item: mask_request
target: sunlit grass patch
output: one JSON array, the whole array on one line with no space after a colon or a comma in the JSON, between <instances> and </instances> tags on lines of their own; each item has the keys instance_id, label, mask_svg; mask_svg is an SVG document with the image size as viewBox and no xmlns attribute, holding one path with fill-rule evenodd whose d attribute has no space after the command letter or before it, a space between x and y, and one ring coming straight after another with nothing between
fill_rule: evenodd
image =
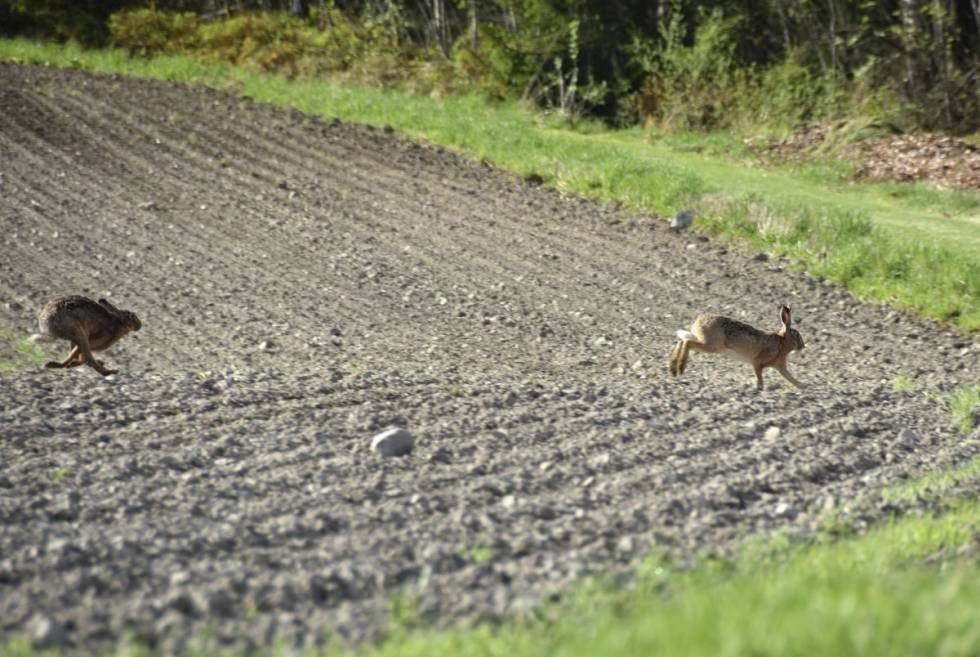
<instances>
[{"instance_id":1,"label":"sunlit grass patch","mask_svg":"<svg viewBox=\"0 0 980 657\"><path fill-rule=\"evenodd\" d=\"M47 352L38 345L32 342L24 335L12 329L0 327L0 373L9 372L42 365L48 358Z\"/></svg>"},{"instance_id":2,"label":"sunlit grass patch","mask_svg":"<svg viewBox=\"0 0 980 657\"><path fill-rule=\"evenodd\" d=\"M891 487L883 492L883 497L888 500L909 500L917 497L944 496L948 490L962 482L980 480L980 455L972 460L948 470L934 472L920 478Z\"/></svg>"},{"instance_id":3,"label":"sunlit grass patch","mask_svg":"<svg viewBox=\"0 0 980 657\"><path fill-rule=\"evenodd\" d=\"M961 431L965 433L971 431L980 421L980 386L958 388L950 397L950 409Z\"/></svg>"}]
</instances>

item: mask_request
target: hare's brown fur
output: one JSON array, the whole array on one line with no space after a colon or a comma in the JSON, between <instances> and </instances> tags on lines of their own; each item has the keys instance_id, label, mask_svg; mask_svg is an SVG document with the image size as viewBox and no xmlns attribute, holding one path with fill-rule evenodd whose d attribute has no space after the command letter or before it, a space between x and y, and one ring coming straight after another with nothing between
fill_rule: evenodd
<instances>
[{"instance_id":1,"label":"hare's brown fur","mask_svg":"<svg viewBox=\"0 0 980 657\"><path fill-rule=\"evenodd\" d=\"M60 368L73 367L87 364L103 375L113 374L117 371L106 368L103 363L94 357L93 352L106 349L130 332L139 330L142 326L138 317L132 312L118 309L105 299L94 300L81 296L68 296L51 301L42 310L38 318L41 331L49 336L70 341L70 351L64 362L52 361L45 364L49 368Z\"/></svg>"},{"instance_id":2,"label":"hare's brown fur","mask_svg":"<svg viewBox=\"0 0 980 657\"><path fill-rule=\"evenodd\" d=\"M673 349L670 362L670 373L676 377L684 372L690 349L709 353L730 352L752 364L756 375L758 388L763 389L762 370L767 367L773 367L785 378L800 389L804 386L788 372L787 357L793 350L803 350L804 342L798 331L792 328L790 309L781 305L780 315L783 326L776 333L766 333L742 322L725 317L706 315L698 316L691 326L689 335L679 332L680 339Z\"/></svg>"}]
</instances>

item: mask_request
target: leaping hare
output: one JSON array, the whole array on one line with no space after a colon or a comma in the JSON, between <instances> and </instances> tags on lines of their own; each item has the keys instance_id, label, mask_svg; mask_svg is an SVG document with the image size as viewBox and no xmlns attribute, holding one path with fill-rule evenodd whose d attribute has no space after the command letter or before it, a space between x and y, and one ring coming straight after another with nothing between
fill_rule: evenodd
<instances>
[{"instance_id":1,"label":"leaping hare","mask_svg":"<svg viewBox=\"0 0 980 657\"><path fill-rule=\"evenodd\" d=\"M103 298L97 302L82 296L69 296L51 301L41 310L38 319L41 332L53 338L64 339L70 341L70 351L64 362L52 361L45 364L46 368L62 368L89 365L104 376L115 373L94 357L93 352L106 349L128 333L140 330L141 322L133 312L120 310Z\"/></svg>"},{"instance_id":2,"label":"leaping hare","mask_svg":"<svg viewBox=\"0 0 980 657\"><path fill-rule=\"evenodd\" d=\"M678 330L677 335L680 340L673 349L670 362L670 373L676 377L684 372L690 349L711 353L728 352L752 364L756 375L758 390L763 388L762 369L772 367L799 389L804 386L788 372L787 357L792 351L804 349L804 342L799 332L791 327L791 311L785 304L779 308L782 326L778 332L766 333L744 323L725 317L705 315L698 316L691 326L690 331Z\"/></svg>"}]
</instances>

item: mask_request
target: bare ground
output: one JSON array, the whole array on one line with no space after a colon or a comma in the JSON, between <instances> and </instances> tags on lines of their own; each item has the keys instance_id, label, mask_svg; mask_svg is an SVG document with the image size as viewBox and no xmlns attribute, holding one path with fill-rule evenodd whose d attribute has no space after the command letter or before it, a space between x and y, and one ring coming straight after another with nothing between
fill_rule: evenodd
<instances>
[{"instance_id":1,"label":"bare ground","mask_svg":"<svg viewBox=\"0 0 980 657\"><path fill-rule=\"evenodd\" d=\"M664 221L533 188L502 172L379 129L322 120L202 88L0 63L0 327L26 338L44 301L63 294L104 296L140 315L145 327L104 354L122 373L105 380L89 368L53 372L35 366L0 375L0 640L24 634L86 652L133 640L178 653L191 637L237 648L318 643L328 634L352 643L383 634L393 594L413 601L424 618L436 624L509 617L559 593L587 572L621 572L655 546L683 555L726 550L751 532L812 532L823 512L913 475L963 462L980 452L980 436L957 434L941 396L980 372L980 344L928 321L863 302L784 266L666 230ZM665 363L676 331L707 310L775 329L779 302L792 306L808 348L792 364L806 391L788 391L773 372L761 394L746 364L695 354L685 377L670 381ZM411 456L386 460L368 450L371 435L392 423L409 428L419 440ZM914 383L911 390L895 391L899 376Z\"/></svg>"}]
</instances>

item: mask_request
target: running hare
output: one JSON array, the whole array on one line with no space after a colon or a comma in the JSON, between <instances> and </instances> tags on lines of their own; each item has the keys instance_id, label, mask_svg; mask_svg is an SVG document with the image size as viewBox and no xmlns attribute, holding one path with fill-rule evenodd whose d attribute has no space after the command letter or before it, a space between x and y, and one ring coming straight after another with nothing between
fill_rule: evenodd
<instances>
[{"instance_id":1,"label":"running hare","mask_svg":"<svg viewBox=\"0 0 980 657\"><path fill-rule=\"evenodd\" d=\"M787 357L792 351L804 349L804 343L800 333L791 327L791 310L783 304L780 308L782 327L777 333L765 333L744 323L724 317L704 315L698 316L692 325L690 331L678 330L677 335L680 340L673 350L670 363L670 373L676 377L684 372L690 348L709 353L728 352L752 364L756 375L758 390L763 388L762 370L766 367L773 367L785 378L800 389L804 386L789 373L787 366Z\"/></svg>"},{"instance_id":2,"label":"running hare","mask_svg":"<svg viewBox=\"0 0 980 657\"><path fill-rule=\"evenodd\" d=\"M70 341L71 348L67 358L61 362L53 361L46 363L46 368L60 368L73 367L87 364L104 376L115 373L94 357L92 352L106 349L128 333L140 330L141 322L133 312L118 309L104 298L97 302L82 296L69 296L49 302L40 313L38 319L41 331L51 337Z\"/></svg>"}]
</instances>

